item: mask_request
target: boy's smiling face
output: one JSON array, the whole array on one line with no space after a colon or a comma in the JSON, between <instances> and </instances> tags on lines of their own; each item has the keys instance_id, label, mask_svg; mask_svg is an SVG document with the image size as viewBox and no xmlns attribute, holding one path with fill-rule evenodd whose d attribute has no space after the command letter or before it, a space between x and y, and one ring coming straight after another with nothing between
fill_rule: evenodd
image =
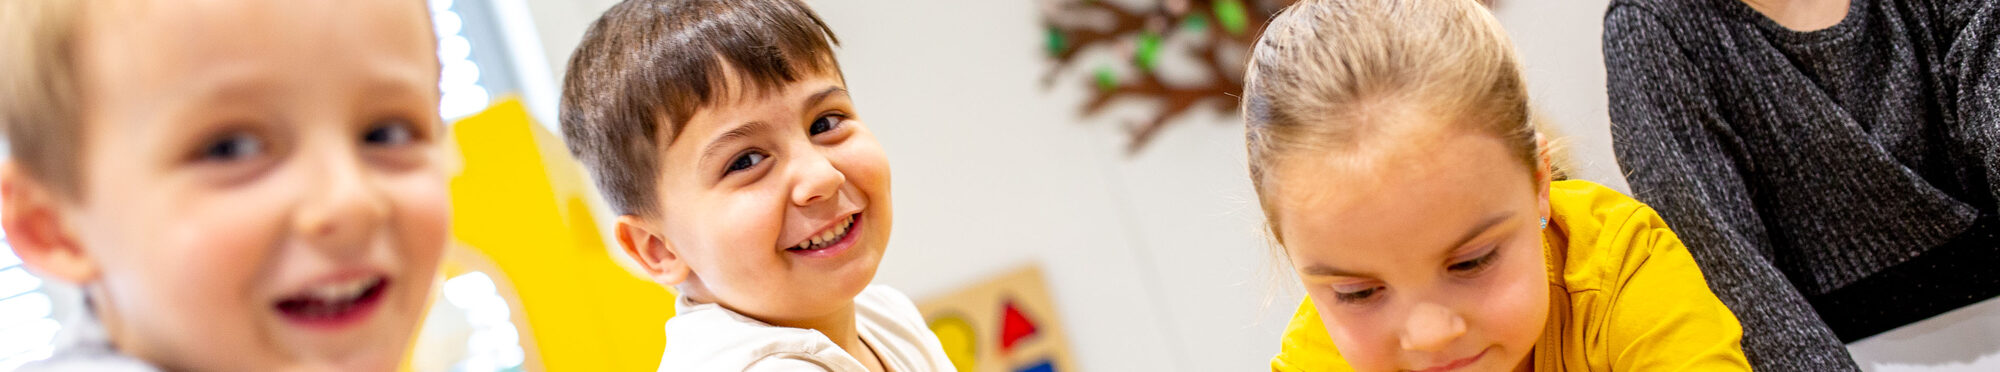
<instances>
[{"instance_id":1,"label":"boy's smiling face","mask_svg":"<svg viewBox=\"0 0 2000 372\"><path fill-rule=\"evenodd\" d=\"M890 177L885 154L856 112L842 80L835 72L820 72L763 92L750 91L730 72L717 102L696 111L664 151L658 188L661 215L653 218L621 217L619 236L629 251L660 283L680 286L694 301L711 302L769 323L794 327L851 312L852 300L872 280L888 240L892 218L889 193Z\"/></svg>"},{"instance_id":2,"label":"boy's smiling face","mask_svg":"<svg viewBox=\"0 0 2000 372\"><path fill-rule=\"evenodd\" d=\"M1270 181L1285 249L1340 354L1358 371L1503 371L1521 369L1547 321L1549 285L1538 219L1548 214L1546 179L1525 169L1498 138L1440 122L1386 125L1349 154L1306 153L1279 161Z\"/></svg>"},{"instance_id":3,"label":"boy's smiling face","mask_svg":"<svg viewBox=\"0 0 2000 372\"><path fill-rule=\"evenodd\" d=\"M448 231L449 208L438 105L438 67L427 12L420 1L365 0L361 1L135 1L99 6L82 25L77 56L82 108L81 188L63 199L25 190L34 187L10 166L7 226L33 268L68 281L84 284L117 350L170 370L325 371L388 371L396 368L423 312Z\"/></svg>"}]
</instances>

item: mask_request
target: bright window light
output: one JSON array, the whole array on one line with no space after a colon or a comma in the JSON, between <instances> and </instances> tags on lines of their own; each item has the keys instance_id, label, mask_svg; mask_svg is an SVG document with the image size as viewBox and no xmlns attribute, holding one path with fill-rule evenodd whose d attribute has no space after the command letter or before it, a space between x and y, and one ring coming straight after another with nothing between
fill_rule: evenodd
<instances>
[{"instance_id":1,"label":"bright window light","mask_svg":"<svg viewBox=\"0 0 2000 372\"><path fill-rule=\"evenodd\" d=\"M53 350L53 340L62 326L52 318L53 306L51 298L42 291L42 280L28 273L10 247L4 243L4 233L0 233L0 371L14 370L31 361L47 358Z\"/></svg>"},{"instance_id":2,"label":"bright window light","mask_svg":"<svg viewBox=\"0 0 2000 372\"><path fill-rule=\"evenodd\" d=\"M448 305L460 311L471 328L470 336L466 336L465 357L454 366L453 371L476 372L503 371L521 371L525 355L519 343L519 332L511 320L511 313L508 303L500 296L494 283L488 275L480 272L472 272L447 279L442 287L443 305Z\"/></svg>"},{"instance_id":3,"label":"bright window light","mask_svg":"<svg viewBox=\"0 0 2000 372\"><path fill-rule=\"evenodd\" d=\"M464 35L464 19L453 8L454 0L429 0L438 41L438 55L442 66L440 84L441 97L440 110L442 117L450 120L475 113L487 107L491 98L490 92L480 84L480 66L472 60L471 44Z\"/></svg>"}]
</instances>

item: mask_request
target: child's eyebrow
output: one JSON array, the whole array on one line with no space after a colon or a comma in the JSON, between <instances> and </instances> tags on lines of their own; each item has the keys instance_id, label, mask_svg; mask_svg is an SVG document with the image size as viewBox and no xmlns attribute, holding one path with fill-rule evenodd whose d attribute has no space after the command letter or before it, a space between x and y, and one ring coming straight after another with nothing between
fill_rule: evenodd
<instances>
[{"instance_id":1,"label":"child's eyebrow","mask_svg":"<svg viewBox=\"0 0 2000 372\"><path fill-rule=\"evenodd\" d=\"M738 139L749 137L756 133L769 130L769 124L761 121L753 121L732 129L721 134L711 140L701 153L698 159L704 160L716 155L722 150L723 146Z\"/></svg>"},{"instance_id":2,"label":"child's eyebrow","mask_svg":"<svg viewBox=\"0 0 2000 372\"><path fill-rule=\"evenodd\" d=\"M1494 214L1481 221L1468 231L1454 243L1446 247L1453 249L1464 245L1513 215L1512 211L1502 211ZM1336 276L1343 277L1362 277L1367 276L1359 273L1321 264L1312 264L1300 270L1304 276L1323 277ZM1451 250L1447 250L1445 254L1450 255Z\"/></svg>"},{"instance_id":3,"label":"child's eyebrow","mask_svg":"<svg viewBox=\"0 0 2000 372\"><path fill-rule=\"evenodd\" d=\"M1491 215L1464 233L1454 244L1447 246L1446 256L1450 255L1452 251L1465 245L1475 238L1507 219L1513 215L1513 211L1502 211Z\"/></svg>"},{"instance_id":4,"label":"child's eyebrow","mask_svg":"<svg viewBox=\"0 0 2000 372\"><path fill-rule=\"evenodd\" d=\"M833 86L827 88L808 97L805 101L805 106L809 107L818 105L819 104L837 93L843 96L847 95L847 91L842 86Z\"/></svg>"},{"instance_id":5,"label":"child's eyebrow","mask_svg":"<svg viewBox=\"0 0 2000 372\"><path fill-rule=\"evenodd\" d=\"M184 80L177 82L180 86L173 95L182 102L204 105L219 102L241 101L272 96L274 90L267 74L261 71L233 69L222 72L208 73L190 80Z\"/></svg>"},{"instance_id":6,"label":"child's eyebrow","mask_svg":"<svg viewBox=\"0 0 2000 372\"><path fill-rule=\"evenodd\" d=\"M1366 276L1361 274L1325 265L1315 264L1307 267L1301 270L1304 275L1316 277L1329 277L1333 276L1348 277L1361 277Z\"/></svg>"}]
</instances>

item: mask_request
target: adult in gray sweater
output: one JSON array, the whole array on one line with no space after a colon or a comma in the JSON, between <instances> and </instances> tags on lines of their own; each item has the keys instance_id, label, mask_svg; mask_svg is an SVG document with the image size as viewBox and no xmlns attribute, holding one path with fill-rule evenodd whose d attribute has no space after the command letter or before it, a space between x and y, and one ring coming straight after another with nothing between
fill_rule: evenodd
<instances>
[{"instance_id":1,"label":"adult in gray sweater","mask_svg":"<svg viewBox=\"0 0 2000 372\"><path fill-rule=\"evenodd\" d=\"M1693 253L1714 291L1743 322L1745 352L1758 371L1858 371L1844 344L2000 294L2000 253L1994 220L2000 171L2000 54L1995 41L2000 35L2000 0L1889 0L1613 0L1605 20L1604 49L1615 151L1637 197L1657 209Z\"/></svg>"}]
</instances>

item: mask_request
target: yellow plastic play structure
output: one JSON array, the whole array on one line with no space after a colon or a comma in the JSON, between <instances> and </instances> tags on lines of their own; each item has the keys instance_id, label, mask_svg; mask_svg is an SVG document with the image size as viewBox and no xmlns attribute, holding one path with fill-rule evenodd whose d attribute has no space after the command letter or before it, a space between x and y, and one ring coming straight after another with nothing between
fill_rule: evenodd
<instances>
[{"instance_id":1,"label":"yellow plastic play structure","mask_svg":"<svg viewBox=\"0 0 2000 372\"><path fill-rule=\"evenodd\" d=\"M453 124L450 129L464 169L450 181L455 246L447 250L438 287L440 291L405 364L407 371L486 370L515 371L628 371L656 369L663 346L663 323L674 314L673 295L668 289L637 276L614 261L596 222L607 216L593 215L594 193L579 163L573 159L558 136L535 124L519 100L508 99Z\"/></svg>"}]
</instances>

